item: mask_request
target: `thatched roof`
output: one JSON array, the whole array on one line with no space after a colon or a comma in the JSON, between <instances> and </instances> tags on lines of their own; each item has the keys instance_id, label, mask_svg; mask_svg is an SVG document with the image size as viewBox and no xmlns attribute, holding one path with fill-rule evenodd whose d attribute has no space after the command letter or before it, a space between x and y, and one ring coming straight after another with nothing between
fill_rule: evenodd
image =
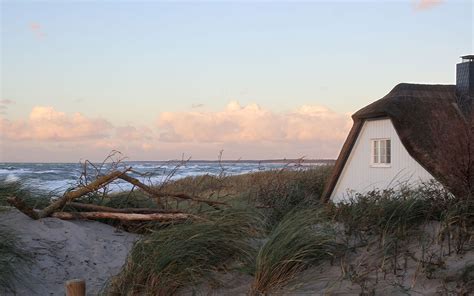
<instances>
[{"instance_id":1,"label":"thatched roof","mask_svg":"<svg viewBox=\"0 0 474 296\"><path fill-rule=\"evenodd\" d=\"M469 97L456 94L456 85L433 85L407 84L403 83L398 85L384 97L360 110L352 116L354 124L344 145L335 166L333 174L327 185L323 198L327 202L336 185L365 120L380 118L390 118L403 144L411 156L434 177L456 195L465 195L473 192L474 184L474 112L470 112L474 107L474 99Z\"/></svg>"}]
</instances>

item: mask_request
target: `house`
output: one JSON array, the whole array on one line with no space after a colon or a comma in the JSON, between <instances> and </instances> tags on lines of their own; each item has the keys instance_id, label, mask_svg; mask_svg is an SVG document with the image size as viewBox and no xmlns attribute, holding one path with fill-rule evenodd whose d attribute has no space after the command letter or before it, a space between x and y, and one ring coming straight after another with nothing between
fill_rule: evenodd
<instances>
[{"instance_id":1,"label":"house","mask_svg":"<svg viewBox=\"0 0 474 296\"><path fill-rule=\"evenodd\" d=\"M348 199L353 192L363 193L376 189L396 188L403 184L413 185L433 179L445 186L455 195L473 194L474 184L474 110L474 75L474 55L462 56L462 62L457 64L456 85L399 84L383 98L361 109L352 116L354 123L340 153L323 195L325 201L341 202Z\"/></svg>"}]
</instances>

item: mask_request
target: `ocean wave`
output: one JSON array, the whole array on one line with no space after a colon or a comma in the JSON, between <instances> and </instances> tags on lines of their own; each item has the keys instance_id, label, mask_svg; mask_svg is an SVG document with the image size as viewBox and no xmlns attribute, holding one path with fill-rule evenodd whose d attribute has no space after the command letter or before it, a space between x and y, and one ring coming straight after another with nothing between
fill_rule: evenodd
<instances>
[{"instance_id":1,"label":"ocean wave","mask_svg":"<svg viewBox=\"0 0 474 296\"><path fill-rule=\"evenodd\" d=\"M21 168L9 167L0 168L0 175L6 175L14 173L12 174L25 174L30 173L33 171L30 169Z\"/></svg>"},{"instance_id":2,"label":"ocean wave","mask_svg":"<svg viewBox=\"0 0 474 296\"><path fill-rule=\"evenodd\" d=\"M8 183L12 183L17 182L21 179L16 175L14 174L9 174L5 177L4 182Z\"/></svg>"},{"instance_id":3,"label":"ocean wave","mask_svg":"<svg viewBox=\"0 0 474 296\"><path fill-rule=\"evenodd\" d=\"M31 173L36 174L52 174L61 173L61 171L57 170L44 170L40 171L34 171Z\"/></svg>"},{"instance_id":4,"label":"ocean wave","mask_svg":"<svg viewBox=\"0 0 474 296\"><path fill-rule=\"evenodd\" d=\"M261 171L280 169L287 166L290 170L296 167L280 163L259 163L253 162L249 163L241 162L232 163L200 162L187 163L177 168L178 162L144 162L134 163L126 163L139 173L131 175L149 184L158 185L169 180L176 180L193 176L211 175L215 176L224 173L224 175L235 175ZM20 180L33 187L44 190L53 192L66 190L75 185L77 180L81 174L82 170L81 166L76 163L66 164L37 164L10 164L0 165L0 180L8 180L12 182ZM123 181L116 180L108 187L113 191L131 190L132 185ZM139 174L147 174L149 177L144 177ZM303 164L306 167L311 165ZM103 169L107 169L106 165Z\"/></svg>"}]
</instances>

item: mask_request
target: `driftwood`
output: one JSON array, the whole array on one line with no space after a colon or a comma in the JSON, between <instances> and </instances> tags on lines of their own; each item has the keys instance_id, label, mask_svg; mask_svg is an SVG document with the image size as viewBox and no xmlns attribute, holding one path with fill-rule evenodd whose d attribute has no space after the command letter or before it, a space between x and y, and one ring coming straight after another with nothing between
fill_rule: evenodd
<instances>
[{"instance_id":1,"label":"driftwood","mask_svg":"<svg viewBox=\"0 0 474 296\"><path fill-rule=\"evenodd\" d=\"M98 178L89 184L76 190L67 192L63 196L53 203L38 213L38 218L42 218L50 216L53 213L61 209L69 202L75 199L87 194L95 191L105 186L122 175L126 173L129 169L122 171L115 171L107 175L102 176Z\"/></svg>"},{"instance_id":2,"label":"driftwood","mask_svg":"<svg viewBox=\"0 0 474 296\"><path fill-rule=\"evenodd\" d=\"M161 213L182 213L181 211L165 210L161 209L149 208L114 208L105 206L101 206L92 204L79 203L75 202L71 202L66 205L76 209L89 211L94 212L100 212L123 213L138 213L142 214Z\"/></svg>"},{"instance_id":3,"label":"driftwood","mask_svg":"<svg viewBox=\"0 0 474 296\"><path fill-rule=\"evenodd\" d=\"M115 219L127 221L161 221L165 222L190 219L197 220L205 220L195 215L177 211L149 208L130 208L120 209L103 206L73 202L74 200L92 192L96 191L117 179L121 179L139 188L148 194L155 198L172 197L170 198L181 199L204 203L218 209L217 205L221 205L229 206L224 202L207 200L199 198L183 193L172 193L162 192L153 188L126 174L131 168L121 171L114 171L106 175L100 177L88 184L75 190L67 192L61 197L42 210L38 211L28 207L24 201L16 197L12 197L8 198L8 202L26 215L36 220L50 216L66 220L75 219ZM85 210L85 212L63 212L64 206L69 206L79 210Z\"/></svg>"},{"instance_id":4,"label":"driftwood","mask_svg":"<svg viewBox=\"0 0 474 296\"><path fill-rule=\"evenodd\" d=\"M204 220L197 216L191 214L179 213L155 213L147 214L125 213L98 212L77 212L73 213L69 212L55 212L50 216L57 218L65 220L82 219L115 219L125 221L160 221L165 222L179 220L185 220L189 219L200 220Z\"/></svg>"},{"instance_id":5,"label":"driftwood","mask_svg":"<svg viewBox=\"0 0 474 296\"><path fill-rule=\"evenodd\" d=\"M217 205L229 206L224 202L208 200L194 197L184 193L172 193L162 192L155 189L141 182L137 179L129 176L125 174L123 174L117 177L132 184L141 189L152 196L156 198L168 197L189 200L197 202L205 203L211 206L216 208Z\"/></svg>"}]
</instances>

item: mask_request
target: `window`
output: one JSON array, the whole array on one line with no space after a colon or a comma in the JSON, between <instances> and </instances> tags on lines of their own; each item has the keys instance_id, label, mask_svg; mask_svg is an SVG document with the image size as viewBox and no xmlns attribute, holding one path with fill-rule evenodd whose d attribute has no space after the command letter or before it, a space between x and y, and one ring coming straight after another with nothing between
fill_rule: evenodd
<instances>
[{"instance_id":1,"label":"window","mask_svg":"<svg viewBox=\"0 0 474 296\"><path fill-rule=\"evenodd\" d=\"M375 139L373 140L372 141L372 157L371 164L374 166L390 166L391 162L391 140L389 139Z\"/></svg>"}]
</instances>

